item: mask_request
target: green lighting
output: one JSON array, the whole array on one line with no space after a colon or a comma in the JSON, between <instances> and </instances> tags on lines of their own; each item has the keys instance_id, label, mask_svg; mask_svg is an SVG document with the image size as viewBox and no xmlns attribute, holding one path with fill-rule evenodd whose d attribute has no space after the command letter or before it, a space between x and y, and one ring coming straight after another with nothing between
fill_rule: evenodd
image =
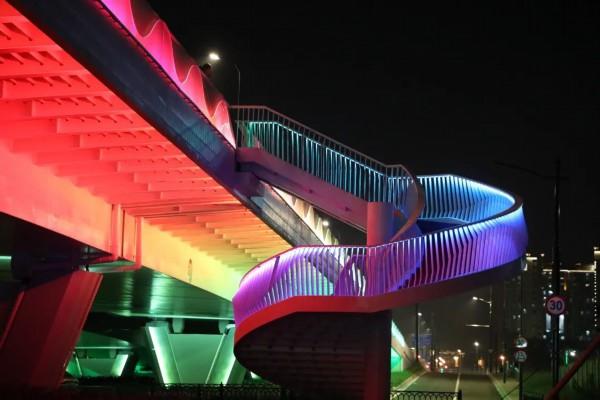
<instances>
[{"instance_id":1,"label":"green lighting","mask_svg":"<svg viewBox=\"0 0 600 400\"><path fill-rule=\"evenodd\" d=\"M402 371L403 369L403 360L401 356L393 349L391 349L390 366L391 370L394 371Z\"/></svg>"},{"instance_id":2,"label":"green lighting","mask_svg":"<svg viewBox=\"0 0 600 400\"><path fill-rule=\"evenodd\" d=\"M117 354L111 370L111 376L118 377L120 377L122 374L126 364L129 357L129 354L123 353L121 354Z\"/></svg>"},{"instance_id":3,"label":"green lighting","mask_svg":"<svg viewBox=\"0 0 600 400\"><path fill-rule=\"evenodd\" d=\"M151 342L152 350L155 354L161 380L163 384L179 383L179 380L176 366L173 359L168 337L168 333L164 325L158 325L156 326L147 326L146 328Z\"/></svg>"}]
</instances>

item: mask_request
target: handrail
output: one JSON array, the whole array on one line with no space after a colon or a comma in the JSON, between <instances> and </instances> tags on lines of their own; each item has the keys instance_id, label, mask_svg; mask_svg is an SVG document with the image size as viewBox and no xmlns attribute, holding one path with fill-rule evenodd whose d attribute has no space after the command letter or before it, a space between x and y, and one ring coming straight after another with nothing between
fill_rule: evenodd
<instances>
[{"instance_id":1,"label":"handrail","mask_svg":"<svg viewBox=\"0 0 600 400\"><path fill-rule=\"evenodd\" d=\"M393 165L386 165L311 128L266 106L236 106L231 108L236 111L231 115L236 115L236 131L238 147L260 148L286 162L368 202L391 202L402 212L405 219L401 228L395 235L394 239L401 237L415 222L424 205L423 194L415 176L401 164Z\"/></svg>"},{"instance_id":2,"label":"handrail","mask_svg":"<svg viewBox=\"0 0 600 400\"><path fill-rule=\"evenodd\" d=\"M553 388L544 396L544 400L550 400L557 399L560 392L564 387L573 377L578 370L589 357L593 354L596 349L600 348L600 333L594 339L588 346L579 356L574 363Z\"/></svg>"},{"instance_id":3,"label":"handrail","mask_svg":"<svg viewBox=\"0 0 600 400\"><path fill-rule=\"evenodd\" d=\"M356 154L375 163L389 168L396 167L400 167L406 169L402 164L393 164L387 165L371 157L336 140L323 133L300 122L265 105L230 105L229 108L233 110L254 110L261 109L278 116L283 120L287 120L301 127L317 136L321 137L325 140L333 143L340 147L348 149L355 154ZM237 139L240 140L240 136L242 133L238 131L237 134ZM240 119L235 122L244 121Z\"/></svg>"},{"instance_id":4,"label":"handrail","mask_svg":"<svg viewBox=\"0 0 600 400\"><path fill-rule=\"evenodd\" d=\"M497 189L468 179L450 175L419 177L425 192L426 202L422 217L429 218L451 218L461 220L464 224L424 235L376 246L310 246L298 247L275 256L279 258L278 269L272 276L268 273L273 267L272 258L258 265L244 277L233 300L236 324L261 309L295 296L377 296L401 289L431 284L483 271L518 259L524 254L527 239L521 200ZM268 276L271 282L268 286L262 281Z\"/></svg>"}]
</instances>

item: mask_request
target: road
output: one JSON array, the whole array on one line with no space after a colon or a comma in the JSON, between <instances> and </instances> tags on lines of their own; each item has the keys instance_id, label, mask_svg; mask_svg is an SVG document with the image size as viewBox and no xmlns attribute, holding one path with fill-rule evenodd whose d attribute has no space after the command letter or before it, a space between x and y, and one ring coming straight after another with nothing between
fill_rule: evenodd
<instances>
[{"instance_id":1,"label":"road","mask_svg":"<svg viewBox=\"0 0 600 400\"><path fill-rule=\"evenodd\" d=\"M439 391L452 392L461 389L463 392L463 400L498 400L500 397L488 376L483 374L478 374L469 372L459 374L453 373L427 373L422 376L406 389L410 391Z\"/></svg>"}]
</instances>

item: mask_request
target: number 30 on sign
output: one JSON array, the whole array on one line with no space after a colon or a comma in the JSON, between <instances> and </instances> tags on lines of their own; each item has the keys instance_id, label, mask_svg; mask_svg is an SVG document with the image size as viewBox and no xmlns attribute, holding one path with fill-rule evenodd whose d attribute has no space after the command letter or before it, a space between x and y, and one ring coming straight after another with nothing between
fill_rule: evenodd
<instances>
[{"instance_id":1,"label":"number 30 on sign","mask_svg":"<svg viewBox=\"0 0 600 400\"><path fill-rule=\"evenodd\" d=\"M557 295L553 295L546 300L545 308L547 313L551 315L560 315L565 313L566 307L566 300L564 297Z\"/></svg>"}]
</instances>

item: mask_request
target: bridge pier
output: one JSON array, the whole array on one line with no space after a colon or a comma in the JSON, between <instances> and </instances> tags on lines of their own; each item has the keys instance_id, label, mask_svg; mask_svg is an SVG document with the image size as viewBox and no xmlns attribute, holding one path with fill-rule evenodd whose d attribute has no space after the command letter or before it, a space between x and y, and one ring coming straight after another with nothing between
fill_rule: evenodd
<instances>
[{"instance_id":1,"label":"bridge pier","mask_svg":"<svg viewBox=\"0 0 600 400\"><path fill-rule=\"evenodd\" d=\"M168 321L154 321L147 324L144 329L153 361L156 378L162 384L241 384L246 371L235 358L233 352L234 328L223 327L221 334L181 333L171 332Z\"/></svg>"},{"instance_id":2,"label":"bridge pier","mask_svg":"<svg viewBox=\"0 0 600 400\"><path fill-rule=\"evenodd\" d=\"M394 234L394 230L396 223L396 218L394 214L395 207L392 203L384 202L369 202L367 205L367 245L370 246L386 243L391 239Z\"/></svg>"},{"instance_id":3,"label":"bridge pier","mask_svg":"<svg viewBox=\"0 0 600 400\"><path fill-rule=\"evenodd\" d=\"M365 339L365 353L364 380L365 384L362 400L386 400L390 398L390 389L391 371L390 366L391 320L391 309L374 314L369 319L371 328L367 332L367 336Z\"/></svg>"},{"instance_id":4,"label":"bridge pier","mask_svg":"<svg viewBox=\"0 0 600 400\"><path fill-rule=\"evenodd\" d=\"M66 366L83 326L102 278L100 274L81 271L75 271L43 277L35 276L25 284L13 282L1 291L0 306L0 326L2 330L0 336L0 386L23 386L47 389L54 389L61 383Z\"/></svg>"}]
</instances>

